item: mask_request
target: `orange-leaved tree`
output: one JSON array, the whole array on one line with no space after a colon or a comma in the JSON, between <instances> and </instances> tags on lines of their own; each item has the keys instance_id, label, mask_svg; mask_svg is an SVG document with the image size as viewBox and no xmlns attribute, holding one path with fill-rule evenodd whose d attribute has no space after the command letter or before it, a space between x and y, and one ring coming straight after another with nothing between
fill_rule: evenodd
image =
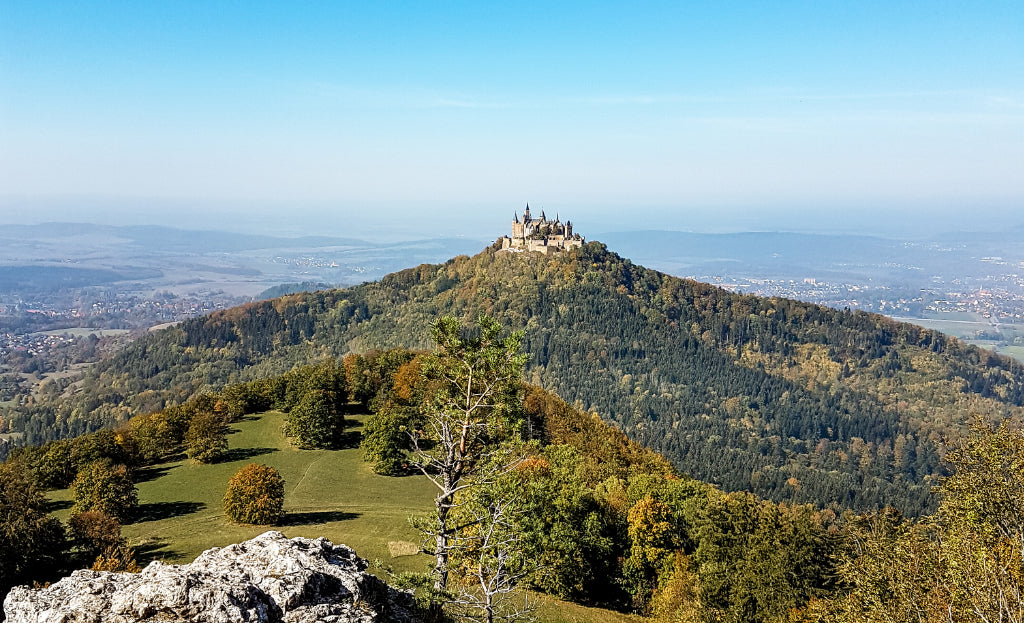
<instances>
[{"instance_id":1,"label":"orange-leaved tree","mask_svg":"<svg viewBox=\"0 0 1024 623\"><path fill-rule=\"evenodd\" d=\"M277 523L283 515L284 489L284 479L276 469L262 464L251 463L238 471L229 481L227 490L223 500L225 513L233 522L264 525Z\"/></svg>"}]
</instances>

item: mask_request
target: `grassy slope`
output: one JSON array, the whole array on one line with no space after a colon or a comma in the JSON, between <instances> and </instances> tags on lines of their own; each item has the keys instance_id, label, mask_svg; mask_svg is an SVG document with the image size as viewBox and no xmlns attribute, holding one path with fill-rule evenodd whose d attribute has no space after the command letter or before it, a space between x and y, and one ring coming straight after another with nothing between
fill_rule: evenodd
<instances>
[{"instance_id":1,"label":"grassy slope","mask_svg":"<svg viewBox=\"0 0 1024 623\"><path fill-rule=\"evenodd\" d=\"M138 483L141 519L123 528L123 533L146 559L161 559L176 563L187 562L206 549L242 541L270 529L279 529L288 536L326 537L336 543L344 543L369 560L380 559L400 570L422 570L427 559L413 556L390 557L388 542L418 542L417 533L408 525L407 516L430 509L433 494L426 480L418 477L390 478L373 474L361 460L359 448L330 451L299 450L291 446L281 432L284 416L277 412L269 412L234 424L229 440L233 460L211 465L199 465L187 459L158 465L142 472ZM261 462L279 469L286 482L285 519L278 527L237 525L227 521L220 504L229 479L239 468L251 462ZM68 501L70 494L67 490L53 493L54 501ZM66 520L67 509L57 515Z\"/></svg>"}]
</instances>

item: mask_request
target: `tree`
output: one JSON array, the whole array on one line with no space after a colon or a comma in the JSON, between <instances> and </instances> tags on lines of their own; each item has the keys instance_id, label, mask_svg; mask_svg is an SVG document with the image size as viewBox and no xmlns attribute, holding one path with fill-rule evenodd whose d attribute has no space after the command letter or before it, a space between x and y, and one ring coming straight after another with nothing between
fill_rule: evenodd
<instances>
[{"instance_id":1,"label":"tree","mask_svg":"<svg viewBox=\"0 0 1024 623\"><path fill-rule=\"evenodd\" d=\"M390 400L365 421L360 444L364 461L371 463L373 472L384 475L397 475L403 472L408 463L409 431L417 415L415 408L398 405Z\"/></svg>"},{"instance_id":2,"label":"tree","mask_svg":"<svg viewBox=\"0 0 1024 623\"><path fill-rule=\"evenodd\" d=\"M911 523L891 509L853 522L851 550L837 568L846 591L823 607L826 619L846 622L891 621L946 621L953 623L973 621L1024 622L1024 434L1017 423L1006 420L994 428L977 418L966 436L946 456L955 473L943 480L940 490L943 497L938 514Z\"/></svg>"},{"instance_id":3,"label":"tree","mask_svg":"<svg viewBox=\"0 0 1024 623\"><path fill-rule=\"evenodd\" d=\"M213 412L201 412L194 415L185 438L187 455L192 459L200 463L213 463L223 457L227 450L228 446L227 436L228 428L221 415Z\"/></svg>"},{"instance_id":4,"label":"tree","mask_svg":"<svg viewBox=\"0 0 1024 623\"><path fill-rule=\"evenodd\" d=\"M10 460L0 465L0 545L0 595L4 595L14 585L46 580L59 573L64 566L65 556L65 533L61 523L46 513L46 501L35 482L30 468L21 461Z\"/></svg>"},{"instance_id":5,"label":"tree","mask_svg":"<svg viewBox=\"0 0 1024 623\"><path fill-rule=\"evenodd\" d=\"M113 464L110 460L100 460L92 463L80 470L71 487L75 503L72 509L72 515L92 510L98 510L121 521L127 520L138 506L138 491L126 466Z\"/></svg>"},{"instance_id":6,"label":"tree","mask_svg":"<svg viewBox=\"0 0 1024 623\"><path fill-rule=\"evenodd\" d=\"M537 568L527 579L535 588L568 600L584 600L600 595L602 600L609 601L621 592L616 579L619 553L613 538L617 532L612 515L595 497L593 489L585 484L582 477L587 468L582 454L574 446L547 446L541 455L528 457L515 471L521 478L524 512L518 522L524 527L519 546L534 560Z\"/></svg>"},{"instance_id":7,"label":"tree","mask_svg":"<svg viewBox=\"0 0 1024 623\"><path fill-rule=\"evenodd\" d=\"M276 469L262 464L252 463L240 469L229 481L227 490L223 500L225 513L230 520L240 523L266 525L278 523L283 515L284 491L284 480Z\"/></svg>"},{"instance_id":8,"label":"tree","mask_svg":"<svg viewBox=\"0 0 1024 623\"><path fill-rule=\"evenodd\" d=\"M450 600L460 618L479 623L511 622L528 618L533 606L527 597L519 597L517 590L521 581L532 572L535 566L521 545L523 529L521 520L523 513L520 478L510 478L506 475L491 486L474 489L470 497L460 504L456 513L459 522L465 529L460 546L453 554L452 561L459 571L458 591L454 592Z\"/></svg>"},{"instance_id":9,"label":"tree","mask_svg":"<svg viewBox=\"0 0 1024 623\"><path fill-rule=\"evenodd\" d=\"M64 439L54 441L45 445L41 454L34 462L34 466L40 485L49 488L64 488L70 485L76 474L76 465L73 453L75 444L73 440Z\"/></svg>"},{"instance_id":10,"label":"tree","mask_svg":"<svg viewBox=\"0 0 1024 623\"><path fill-rule=\"evenodd\" d=\"M699 623L704 620L699 596L700 594L699 579L691 567L689 559L682 551L677 551L674 556L671 569L665 575L665 579L651 602L652 618L659 623Z\"/></svg>"},{"instance_id":11,"label":"tree","mask_svg":"<svg viewBox=\"0 0 1024 623\"><path fill-rule=\"evenodd\" d=\"M343 413L347 395L344 369L338 367L332 358L317 365L304 367L286 374L287 382L285 406L289 413L285 428L286 435L295 438L301 448L333 448L341 441L346 422Z\"/></svg>"},{"instance_id":12,"label":"tree","mask_svg":"<svg viewBox=\"0 0 1024 623\"><path fill-rule=\"evenodd\" d=\"M628 558L624 562L623 571L628 589L633 596L635 607L646 614L660 575L672 561L672 556L678 546L676 535L671 522L672 514L668 506L648 495L636 503L628 512L628 534L631 545Z\"/></svg>"},{"instance_id":13,"label":"tree","mask_svg":"<svg viewBox=\"0 0 1024 623\"><path fill-rule=\"evenodd\" d=\"M411 449L409 431L416 427L422 407L425 387L421 357L417 357L399 366L392 376L392 384L385 396L380 392L371 402L373 407L371 416L365 420L360 443L364 460L372 465L372 469L378 474L397 475L406 471L409 461L407 452ZM394 362L403 360L398 351L388 351L387 360Z\"/></svg>"},{"instance_id":14,"label":"tree","mask_svg":"<svg viewBox=\"0 0 1024 623\"><path fill-rule=\"evenodd\" d=\"M296 406L292 408L288 415L285 431L287 436L295 438L297 445L302 448L310 449L334 447L338 443L344 424L344 417L337 412L333 405L333 400L325 391L317 389L304 393Z\"/></svg>"},{"instance_id":15,"label":"tree","mask_svg":"<svg viewBox=\"0 0 1024 623\"><path fill-rule=\"evenodd\" d=\"M434 556L434 589L441 600L448 593L451 555L462 545L464 527L455 521L452 512L471 489L492 483L517 465L518 461L511 455L495 460L503 449L500 442L520 437L521 377L526 358L519 352L522 332L502 337L502 326L492 318L481 316L474 331L463 331L457 319L444 316L435 322L431 332L436 344L436 353L425 360L423 368L430 390L424 404L424 428L410 432L414 458L413 464L437 487L433 517L422 528L428 536L427 552Z\"/></svg>"},{"instance_id":16,"label":"tree","mask_svg":"<svg viewBox=\"0 0 1024 623\"><path fill-rule=\"evenodd\" d=\"M942 548L946 564L945 585L949 591L952 609L961 611L965 619L974 617L984 621L1024 621L1024 431L1007 420L992 428L979 419L972 424L972 432L946 457L956 472L942 483L943 500L939 512L943 527Z\"/></svg>"}]
</instances>

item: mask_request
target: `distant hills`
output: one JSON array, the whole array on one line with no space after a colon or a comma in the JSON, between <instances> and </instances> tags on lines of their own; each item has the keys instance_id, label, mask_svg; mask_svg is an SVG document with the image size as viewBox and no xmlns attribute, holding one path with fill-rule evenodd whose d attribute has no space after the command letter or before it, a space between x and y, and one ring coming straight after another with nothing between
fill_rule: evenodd
<instances>
[{"instance_id":1,"label":"distant hills","mask_svg":"<svg viewBox=\"0 0 1024 623\"><path fill-rule=\"evenodd\" d=\"M437 238L378 243L351 237L323 236L284 237L154 226L116 226L81 223L47 223L35 225L6 225L0 228L0 292L26 296L67 293L69 288L103 286L136 292L167 290L178 293L222 290L248 298L282 284L309 282L347 285L381 277L386 273L421 262L442 260L456 253L476 252L485 242L460 238Z\"/></svg>"},{"instance_id":2,"label":"distant hills","mask_svg":"<svg viewBox=\"0 0 1024 623\"><path fill-rule=\"evenodd\" d=\"M982 261L995 255L1009 260L1024 261L1024 241L1019 234L1021 229L987 233L962 232L920 239L895 239L876 236L780 232L700 233L672 231L644 231L612 232L596 236L611 249L640 263L679 275L729 275L759 278L786 279L817 278L837 281L844 280L881 285L906 285L919 288L935 287L936 282L951 284L967 278L985 278L993 273L992 264Z\"/></svg>"},{"instance_id":3,"label":"distant hills","mask_svg":"<svg viewBox=\"0 0 1024 623\"><path fill-rule=\"evenodd\" d=\"M486 249L479 254L403 270L352 288L291 295L211 314L144 337L93 368L82 381L62 386L56 398L38 403L16 417L30 440L75 434L235 381L281 373L297 364L354 351L393 347L428 348L428 325L442 313L469 319L487 312L512 329L525 331L524 347L530 357L526 378L614 423L630 437L662 453L686 473L729 490L750 490L768 499L863 509L891 504L912 515L933 508L931 489L941 472L942 439L957 436L972 413L993 419L1023 413L1024 369L1021 365L938 333L871 314L837 310L795 301L741 295L639 266L594 242L579 250L547 257Z\"/></svg>"}]
</instances>

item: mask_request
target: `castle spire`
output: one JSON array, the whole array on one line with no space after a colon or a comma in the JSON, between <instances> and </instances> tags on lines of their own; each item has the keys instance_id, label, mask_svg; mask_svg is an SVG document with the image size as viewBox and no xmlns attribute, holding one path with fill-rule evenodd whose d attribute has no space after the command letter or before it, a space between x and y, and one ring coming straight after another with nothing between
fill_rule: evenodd
<instances>
[{"instance_id":1,"label":"castle spire","mask_svg":"<svg viewBox=\"0 0 1024 623\"><path fill-rule=\"evenodd\" d=\"M514 220L513 222L517 224L519 223L518 214L518 212L514 212Z\"/></svg>"}]
</instances>

